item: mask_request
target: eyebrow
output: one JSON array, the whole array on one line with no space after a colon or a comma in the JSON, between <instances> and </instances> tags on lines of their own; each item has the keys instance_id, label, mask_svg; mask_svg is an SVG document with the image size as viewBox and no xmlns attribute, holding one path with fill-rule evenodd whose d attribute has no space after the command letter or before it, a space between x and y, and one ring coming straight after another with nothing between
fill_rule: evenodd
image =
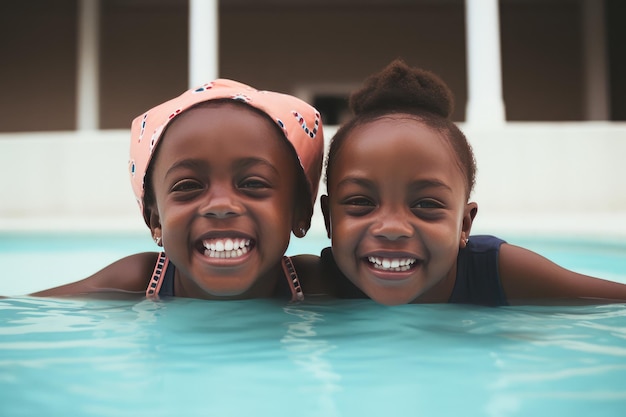
<instances>
[{"instance_id":1,"label":"eyebrow","mask_svg":"<svg viewBox=\"0 0 626 417\"><path fill-rule=\"evenodd\" d=\"M422 179L413 181L410 185L411 190L416 191L429 188L443 188L447 190L452 191L451 187L445 183L437 179ZM340 187L353 184L354 185L361 186L367 188L374 188L374 182L370 180L364 178L356 177L348 177L341 180L337 185L337 187Z\"/></svg>"},{"instance_id":2,"label":"eyebrow","mask_svg":"<svg viewBox=\"0 0 626 417\"><path fill-rule=\"evenodd\" d=\"M233 167L238 170L241 169L246 169L258 165L262 165L267 167L272 170L275 174L280 175L276 167L266 159L255 157L251 157L249 158L243 158L235 161ZM173 172L179 169L189 169L193 170L198 169L205 169L209 164L205 161L201 159L185 159L175 163L166 171L165 178Z\"/></svg>"},{"instance_id":3,"label":"eyebrow","mask_svg":"<svg viewBox=\"0 0 626 417\"><path fill-rule=\"evenodd\" d=\"M371 181L363 178L355 177L347 177L338 182L337 187L340 187L350 185L354 185L361 186L367 188L372 188L375 184Z\"/></svg>"},{"instance_id":4,"label":"eyebrow","mask_svg":"<svg viewBox=\"0 0 626 417\"><path fill-rule=\"evenodd\" d=\"M237 160L233 166L237 169L244 169L252 167L256 165L263 165L267 167L272 170L275 174L279 175L278 168L277 170L276 166L266 159L262 158L254 157L246 158Z\"/></svg>"},{"instance_id":5,"label":"eyebrow","mask_svg":"<svg viewBox=\"0 0 626 417\"><path fill-rule=\"evenodd\" d=\"M179 169L190 169L192 170L204 167L206 164L202 160L188 159L178 161L171 166L166 172L164 177L166 178L168 176L173 172Z\"/></svg>"},{"instance_id":6,"label":"eyebrow","mask_svg":"<svg viewBox=\"0 0 626 417\"><path fill-rule=\"evenodd\" d=\"M443 188L449 191L452 191L452 188L447 184L437 179L422 179L411 183L411 188L414 190L418 190L430 188Z\"/></svg>"}]
</instances>

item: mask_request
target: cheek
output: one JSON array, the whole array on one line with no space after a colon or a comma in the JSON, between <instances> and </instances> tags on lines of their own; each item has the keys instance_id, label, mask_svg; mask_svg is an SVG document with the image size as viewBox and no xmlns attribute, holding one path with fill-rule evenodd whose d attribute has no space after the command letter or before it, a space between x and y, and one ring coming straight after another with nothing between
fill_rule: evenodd
<instances>
[{"instance_id":1,"label":"cheek","mask_svg":"<svg viewBox=\"0 0 626 417\"><path fill-rule=\"evenodd\" d=\"M333 242L338 241L340 236L345 236L345 233L341 232L349 223L345 221L345 220L342 214L335 206L331 204L329 208L329 219L331 238Z\"/></svg>"},{"instance_id":2,"label":"cheek","mask_svg":"<svg viewBox=\"0 0 626 417\"><path fill-rule=\"evenodd\" d=\"M278 233L285 230L290 231L293 223L295 208L295 199L293 196L285 195L281 195L266 202L260 208L263 218L258 220L262 226L268 229L274 230Z\"/></svg>"},{"instance_id":3,"label":"cheek","mask_svg":"<svg viewBox=\"0 0 626 417\"><path fill-rule=\"evenodd\" d=\"M286 194L280 199L280 201L278 204L281 210L286 214L292 216L296 211L298 203L297 199L300 198L296 192Z\"/></svg>"},{"instance_id":4,"label":"cheek","mask_svg":"<svg viewBox=\"0 0 626 417\"><path fill-rule=\"evenodd\" d=\"M434 254L438 254L438 258L442 256L447 257L447 254L457 248L459 241L457 228L450 224L444 225L446 226L433 227L433 225L428 225L422 228L422 237L426 245L430 247L430 251Z\"/></svg>"},{"instance_id":5,"label":"cheek","mask_svg":"<svg viewBox=\"0 0 626 417\"><path fill-rule=\"evenodd\" d=\"M455 262L458 255L460 238L459 232L456 228L451 227L447 228L441 228L431 233L426 241L433 260L434 260L433 265L439 265L439 267L447 269L451 264Z\"/></svg>"},{"instance_id":6,"label":"cheek","mask_svg":"<svg viewBox=\"0 0 626 417\"><path fill-rule=\"evenodd\" d=\"M349 217L344 214L331 213L331 243L333 247L338 249L339 254L349 256L349 252L353 252L367 231L367 225L362 221L357 218Z\"/></svg>"}]
</instances>

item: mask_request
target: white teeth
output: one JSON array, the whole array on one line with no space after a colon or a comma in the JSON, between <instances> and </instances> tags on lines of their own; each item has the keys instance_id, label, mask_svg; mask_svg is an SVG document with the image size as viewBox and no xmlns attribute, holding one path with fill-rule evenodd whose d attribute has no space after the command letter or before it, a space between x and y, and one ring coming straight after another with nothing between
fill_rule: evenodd
<instances>
[{"instance_id":1,"label":"white teeth","mask_svg":"<svg viewBox=\"0 0 626 417\"><path fill-rule=\"evenodd\" d=\"M248 252L250 248L250 239L229 239L204 240L203 245L205 249L204 255L209 257L216 258L233 258L242 256Z\"/></svg>"},{"instance_id":2,"label":"white teeth","mask_svg":"<svg viewBox=\"0 0 626 417\"><path fill-rule=\"evenodd\" d=\"M401 272L409 270L414 263L415 265L416 259L414 258L381 258L370 256L367 260L377 269L392 271L397 272Z\"/></svg>"}]
</instances>

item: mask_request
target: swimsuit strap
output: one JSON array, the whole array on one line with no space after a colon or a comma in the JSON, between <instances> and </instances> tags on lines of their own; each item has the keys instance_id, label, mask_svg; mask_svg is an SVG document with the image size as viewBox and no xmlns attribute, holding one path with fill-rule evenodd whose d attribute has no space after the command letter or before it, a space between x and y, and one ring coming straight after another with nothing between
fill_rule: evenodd
<instances>
[{"instance_id":1,"label":"swimsuit strap","mask_svg":"<svg viewBox=\"0 0 626 417\"><path fill-rule=\"evenodd\" d=\"M282 260L282 266L289 285L292 293L292 302L304 300L304 296L299 280L298 276L291 260L289 256L284 256Z\"/></svg>"},{"instance_id":2,"label":"swimsuit strap","mask_svg":"<svg viewBox=\"0 0 626 417\"><path fill-rule=\"evenodd\" d=\"M162 276L167 269L169 263L169 259L167 257L164 252L161 252L158 258L151 278L146 291L146 297L153 299L159 298L158 297L159 292L163 283Z\"/></svg>"}]
</instances>

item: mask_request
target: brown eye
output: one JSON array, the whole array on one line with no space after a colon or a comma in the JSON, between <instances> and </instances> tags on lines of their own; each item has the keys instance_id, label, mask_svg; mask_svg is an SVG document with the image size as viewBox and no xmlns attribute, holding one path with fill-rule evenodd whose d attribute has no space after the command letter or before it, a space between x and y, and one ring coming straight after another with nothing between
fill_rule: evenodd
<instances>
[{"instance_id":1,"label":"brown eye","mask_svg":"<svg viewBox=\"0 0 626 417\"><path fill-rule=\"evenodd\" d=\"M197 181L191 180L185 179L187 180L182 180L177 182L172 186L171 191L174 192L184 192L195 191L203 189L202 184Z\"/></svg>"},{"instance_id":2,"label":"brown eye","mask_svg":"<svg viewBox=\"0 0 626 417\"><path fill-rule=\"evenodd\" d=\"M263 180L257 179L247 179L243 181L239 184L240 189L241 188L248 189L261 189L270 188L270 184Z\"/></svg>"},{"instance_id":3,"label":"brown eye","mask_svg":"<svg viewBox=\"0 0 626 417\"><path fill-rule=\"evenodd\" d=\"M341 204L343 206L344 210L347 215L356 217L360 216L364 216L372 212L376 208L376 203L372 200L368 198L364 197L350 197L352 198L347 198L342 201Z\"/></svg>"},{"instance_id":4,"label":"brown eye","mask_svg":"<svg viewBox=\"0 0 626 417\"><path fill-rule=\"evenodd\" d=\"M433 209L441 208L445 207L439 202L435 200L429 199L425 199L417 202L413 205L413 208L428 209Z\"/></svg>"},{"instance_id":5,"label":"brown eye","mask_svg":"<svg viewBox=\"0 0 626 417\"><path fill-rule=\"evenodd\" d=\"M374 203L368 199L363 197L359 197L361 198L353 198L348 200L343 204L347 205L356 206L361 206L365 207L370 206L374 206Z\"/></svg>"}]
</instances>

